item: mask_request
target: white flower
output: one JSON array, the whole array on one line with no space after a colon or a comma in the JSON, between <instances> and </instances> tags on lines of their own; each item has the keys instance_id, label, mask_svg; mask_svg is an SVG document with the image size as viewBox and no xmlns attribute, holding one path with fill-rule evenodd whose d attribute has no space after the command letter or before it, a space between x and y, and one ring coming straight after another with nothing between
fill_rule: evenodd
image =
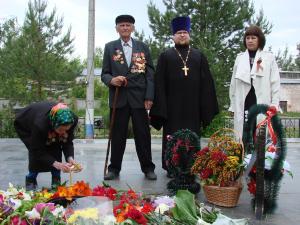
<instances>
[{"instance_id":1,"label":"white flower","mask_svg":"<svg viewBox=\"0 0 300 225\"><path fill-rule=\"evenodd\" d=\"M10 198L9 201L11 204L12 202L11 206L14 210L18 209L21 205L22 204L21 200L17 199Z\"/></svg>"},{"instance_id":2,"label":"white flower","mask_svg":"<svg viewBox=\"0 0 300 225\"><path fill-rule=\"evenodd\" d=\"M12 185L14 184L9 183L9 186L6 192L7 197L8 196L16 195L20 192Z\"/></svg>"},{"instance_id":3,"label":"white flower","mask_svg":"<svg viewBox=\"0 0 300 225\"><path fill-rule=\"evenodd\" d=\"M265 169L267 170L271 170L274 160L277 156L275 152L268 152L268 150L265 154ZM289 163L285 160L283 163L283 169L284 171L289 173L292 174L291 169L291 167ZM244 159L244 164L247 165L248 165L252 156L252 154L248 154Z\"/></svg>"},{"instance_id":4,"label":"white flower","mask_svg":"<svg viewBox=\"0 0 300 225\"><path fill-rule=\"evenodd\" d=\"M65 210L61 205L60 207L56 207L52 212L53 215L57 217L57 216L62 215L65 211Z\"/></svg>"},{"instance_id":5,"label":"white flower","mask_svg":"<svg viewBox=\"0 0 300 225\"><path fill-rule=\"evenodd\" d=\"M175 202L174 199L168 196L160 196L162 197L157 197L154 201L154 206L157 206L163 203L167 205L171 208L173 208L175 206Z\"/></svg>"},{"instance_id":6,"label":"white flower","mask_svg":"<svg viewBox=\"0 0 300 225\"><path fill-rule=\"evenodd\" d=\"M116 218L112 215L108 215L106 216L102 218L101 217L101 222L105 225L114 225L116 221Z\"/></svg>"},{"instance_id":7,"label":"white flower","mask_svg":"<svg viewBox=\"0 0 300 225\"><path fill-rule=\"evenodd\" d=\"M160 204L156 207L155 212L158 213L162 214L170 209L170 207L166 204L162 203Z\"/></svg>"},{"instance_id":8,"label":"white flower","mask_svg":"<svg viewBox=\"0 0 300 225\"><path fill-rule=\"evenodd\" d=\"M30 201L31 199L31 195L25 192L23 194L22 192L24 199L25 200L26 200Z\"/></svg>"},{"instance_id":9,"label":"white flower","mask_svg":"<svg viewBox=\"0 0 300 225\"><path fill-rule=\"evenodd\" d=\"M40 213L34 208L30 211L25 211L25 215L29 218L27 219L40 219Z\"/></svg>"},{"instance_id":10,"label":"white flower","mask_svg":"<svg viewBox=\"0 0 300 225\"><path fill-rule=\"evenodd\" d=\"M211 225L211 224L206 222L203 220L199 218L196 225Z\"/></svg>"}]
</instances>

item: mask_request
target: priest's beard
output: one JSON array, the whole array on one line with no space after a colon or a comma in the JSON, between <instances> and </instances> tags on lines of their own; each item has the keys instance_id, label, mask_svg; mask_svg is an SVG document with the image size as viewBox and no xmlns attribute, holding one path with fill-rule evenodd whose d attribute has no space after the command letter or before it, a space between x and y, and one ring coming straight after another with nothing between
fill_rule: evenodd
<instances>
[{"instance_id":1,"label":"priest's beard","mask_svg":"<svg viewBox=\"0 0 300 225\"><path fill-rule=\"evenodd\" d=\"M181 41L179 41L175 42L175 45L178 46L183 46L181 47L189 46L189 41L185 40Z\"/></svg>"}]
</instances>

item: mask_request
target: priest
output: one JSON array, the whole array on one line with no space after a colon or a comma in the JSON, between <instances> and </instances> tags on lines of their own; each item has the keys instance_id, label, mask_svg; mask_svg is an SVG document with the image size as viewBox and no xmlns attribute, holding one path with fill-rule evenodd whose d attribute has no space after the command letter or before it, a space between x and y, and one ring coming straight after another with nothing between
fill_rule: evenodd
<instances>
[{"instance_id":1,"label":"priest","mask_svg":"<svg viewBox=\"0 0 300 225\"><path fill-rule=\"evenodd\" d=\"M215 89L214 81L210 71L207 59L203 53L190 45L190 26L191 28L190 18L186 16L174 18L171 23L172 27L173 39L175 46L168 49L160 55L157 65L156 72L154 77L155 87L155 97L153 106L150 112L151 124L155 129L159 130L163 127L162 156L162 166L166 171L167 169L164 157L166 148L167 136L172 134L180 129L189 129L200 136L200 128L207 126L218 112L218 106ZM172 174L169 173L166 175L171 178Z\"/></svg>"}]
</instances>

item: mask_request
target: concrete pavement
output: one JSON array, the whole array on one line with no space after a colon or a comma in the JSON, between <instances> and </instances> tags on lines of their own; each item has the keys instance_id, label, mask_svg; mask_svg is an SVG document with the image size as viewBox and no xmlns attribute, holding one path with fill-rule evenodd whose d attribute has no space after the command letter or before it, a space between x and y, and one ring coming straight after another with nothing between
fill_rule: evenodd
<instances>
[{"instance_id":1,"label":"concrete pavement","mask_svg":"<svg viewBox=\"0 0 300 225\"><path fill-rule=\"evenodd\" d=\"M242 192L238 206L233 208L224 208L220 207L224 214L234 218L238 218L245 217L250 218L250 224L259 225L284 225L291 224L295 225L300 224L300 155L300 143L299 139L289 139L287 146L287 159L292 167L294 178L286 176L283 179L279 197L279 206L275 213L266 217L263 221L257 221L251 207L250 203L251 197L247 190L247 186L245 184ZM141 171L135 150L134 140L128 139L127 145L123 161L122 171L118 180L106 182L118 189L128 189L129 186L138 191L142 191L148 194L167 195L166 183L170 180L166 177L166 173L161 168L161 139L152 139L152 148L153 160L156 165L157 181L150 181L146 179ZM9 181L15 185L24 186L25 178L27 171L27 151L22 142L18 139L0 139L0 189L7 189ZM101 184L103 180L103 170L107 143L107 139L87 140L80 140L74 140L75 146L76 160L82 164L84 169L81 173L75 174L73 180L84 180L90 183L91 187ZM38 177L38 183L40 187L50 187L51 177L50 173L41 173ZM205 197L202 191L196 196L201 202L205 202ZM63 180L69 180L68 176L63 173ZM202 140L202 146L206 144L206 140Z\"/></svg>"}]
</instances>

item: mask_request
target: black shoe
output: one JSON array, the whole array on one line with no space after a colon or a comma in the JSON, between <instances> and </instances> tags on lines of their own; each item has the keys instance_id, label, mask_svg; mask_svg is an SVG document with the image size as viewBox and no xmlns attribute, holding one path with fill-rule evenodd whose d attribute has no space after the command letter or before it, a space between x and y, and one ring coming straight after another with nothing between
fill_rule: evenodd
<instances>
[{"instance_id":1,"label":"black shoe","mask_svg":"<svg viewBox=\"0 0 300 225\"><path fill-rule=\"evenodd\" d=\"M174 175L168 171L167 173L167 177L170 178L174 178Z\"/></svg>"},{"instance_id":2,"label":"black shoe","mask_svg":"<svg viewBox=\"0 0 300 225\"><path fill-rule=\"evenodd\" d=\"M30 178L26 176L25 182L26 188L25 186L26 190L27 191L35 191L37 188L37 180L33 178Z\"/></svg>"},{"instance_id":3,"label":"black shoe","mask_svg":"<svg viewBox=\"0 0 300 225\"><path fill-rule=\"evenodd\" d=\"M61 185L61 178L59 177L52 177L51 188L56 188Z\"/></svg>"},{"instance_id":4,"label":"black shoe","mask_svg":"<svg viewBox=\"0 0 300 225\"><path fill-rule=\"evenodd\" d=\"M145 175L148 180L157 180L157 175L153 172L155 171L148 171L150 172L146 172Z\"/></svg>"},{"instance_id":5,"label":"black shoe","mask_svg":"<svg viewBox=\"0 0 300 225\"><path fill-rule=\"evenodd\" d=\"M119 173L112 171L108 171L106 175L104 176L104 180L113 180L119 177Z\"/></svg>"}]
</instances>

